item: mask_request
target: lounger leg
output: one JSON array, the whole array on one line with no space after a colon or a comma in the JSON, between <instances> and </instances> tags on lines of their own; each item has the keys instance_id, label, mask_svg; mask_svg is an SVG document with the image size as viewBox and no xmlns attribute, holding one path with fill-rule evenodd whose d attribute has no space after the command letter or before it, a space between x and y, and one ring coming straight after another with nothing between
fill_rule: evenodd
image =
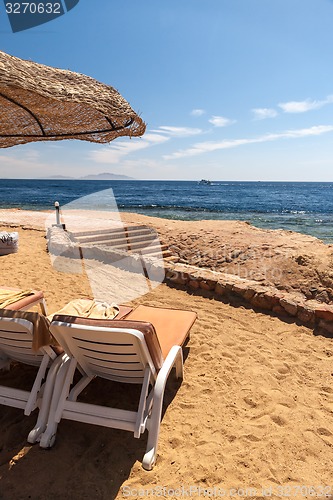
<instances>
[{"instance_id":1,"label":"lounger leg","mask_svg":"<svg viewBox=\"0 0 333 500\"><path fill-rule=\"evenodd\" d=\"M59 420L55 417L61 403L61 399L65 400L68 394L72 378L68 376L72 365L74 365L74 374L76 362L74 364L72 359L65 355L64 360L56 373L56 376L53 393L45 432L41 435L40 442L40 446L43 448L48 448L52 447L55 441L57 428Z\"/></svg>"},{"instance_id":2,"label":"lounger leg","mask_svg":"<svg viewBox=\"0 0 333 500\"><path fill-rule=\"evenodd\" d=\"M46 371L50 360L49 356L45 354L43 358L36 377L27 402L24 412L24 414L28 416L36 407L37 400L39 392L41 388L42 382L45 376Z\"/></svg>"},{"instance_id":3,"label":"lounger leg","mask_svg":"<svg viewBox=\"0 0 333 500\"><path fill-rule=\"evenodd\" d=\"M144 469L151 470L154 466L157 454L157 449L160 426L163 400L166 383L169 375L174 365L176 365L176 373L179 377L182 373L182 365L183 363L181 347L175 345L170 351L157 377L154 389L152 412L148 422L149 431L146 452L143 459L142 465Z\"/></svg>"},{"instance_id":4,"label":"lounger leg","mask_svg":"<svg viewBox=\"0 0 333 500\"><path fill-rule=\"evenodd\" d=\"M28 442L32 444L38 442L43 432L45 431L50 408L50 406L55 380L56 375L60 365L63 361L63 357L59 356L53 363L50 368L47 377L44 388L42 402L35 427L31 430L28 436Z\"/></svg>"},{"instance_id":5,"label":"lounger leg","mask_svg":"<svg viewBox=\"0 0 333 500\"><path fill-rule=\"evenodd\" d=\"M86 375L84 375L81 379L73 388L70 392L68 398L69 401L76 401L80 393L87 387L94 377L90 377Z\"/></svg>"},{"instance_id":6,"label":"lounger leg","mask_svg":"<svg viewBox=\"0 0 333 500\"><path fill-rule=\"evenodd\" d=\"M183 353L181 348L180 350L177 354L175 362L175 364L176 378L179 379L179 378L183 379Z\"/></svg>"}]
</instances>

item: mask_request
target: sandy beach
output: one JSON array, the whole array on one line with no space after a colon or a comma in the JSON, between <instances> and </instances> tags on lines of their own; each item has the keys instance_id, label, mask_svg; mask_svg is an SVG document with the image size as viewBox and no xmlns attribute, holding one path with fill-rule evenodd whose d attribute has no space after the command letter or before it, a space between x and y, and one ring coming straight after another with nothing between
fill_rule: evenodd
<instances>
[{"instance_id":1,"label":"sandy beach","mask_svg":"<svg viewBox=\"0 0 333 500\"><path fill-rule=\"evenodd\" d=\"M220 497L285 498L313 498L312 486L322 498L333 495L332 465L333 457L333 348L332 338L314 335L312 330L288 320L257 312L240 305L228 303L161 284L152 292L134 301L131 305L144 304L165 307L179 307L197 312L198 318L191 331L191 338L185 349L184 380L180 386L171 376L167 386L156 467L149 473L140 467L146 444L146 434L138 441L131 433L63 420L60 424L55 446L47 451L28 444L26 438L36 419L36 413L26 418L21 410L2 406L0 414L0 499L99 499L157 497L170 498L173 492L199 499L220 488ZM132 214L121 214L124 222L153 226L183 262L248 276L260 282L321 297L327 304L333 301L332 246L308 236L284 231L259 230L245 223L231 221L185 222L158 219ZM19 231L19 253L0 257L0 286L44 291L49 312L53 313L71 300L91 295L89 283L84 277L61 273L52 268L47 252L43 218L19 211L7 213L7 220L0 211L0 230ZM89 387L86 397L95 402L111 402L127 395L118 384L96 379ZM1 374L1 384L24 387L33 381L34 368L15 365L10 372ZM126 393L135 395L136 387L128 387Z\"/></svg>"}]
</instances>

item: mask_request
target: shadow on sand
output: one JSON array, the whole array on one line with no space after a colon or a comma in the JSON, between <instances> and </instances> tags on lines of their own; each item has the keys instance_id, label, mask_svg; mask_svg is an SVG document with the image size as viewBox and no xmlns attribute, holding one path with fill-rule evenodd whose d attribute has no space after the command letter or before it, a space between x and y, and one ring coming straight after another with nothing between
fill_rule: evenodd
<instances>
[{"instance_id":1,"label":"shadow on sand","mask_svg":"<svg viewBox=\"0 0 333 500\"><path fill-rule=\"evenodd\" d=\"M141 472L141 465L147 441L147 430L139 439L135 439L132 433L124 431L64 420L59 423L56 443L51 450L43 450L37 445L30 445L25 439L34 425L37 417L36 412L29 416L24 416L21 410L0 405L0 500L24 499L47 500L51 498L76 499L79 491L81 499L112 499L116 497L123 484L129 477L132 470ZM140 393L140 385L121 384L95 378L82 394L82 400L98 404L102 404L129 409L134 409ZM0 374L1 383L8 385L19 385L24 390L34 378L34 368L17 364L10 372ZM164 398L162 419L168 407L176 395L181 382L177 380L172 372L168 380ZM185 347L183 358L187 357L189 349ZM144 472L148 479L152 472Z\"/></svg>"}]
</instances>

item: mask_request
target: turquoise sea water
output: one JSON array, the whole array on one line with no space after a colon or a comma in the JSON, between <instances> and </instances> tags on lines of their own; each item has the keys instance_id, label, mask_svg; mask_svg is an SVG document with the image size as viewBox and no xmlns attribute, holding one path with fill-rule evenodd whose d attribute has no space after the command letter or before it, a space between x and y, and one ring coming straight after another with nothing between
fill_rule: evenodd
<instances>
[{"instance_id":1,"label":"turquoise sea water","mask_svg":"<svg viewBox=\"0 0 333 500\"><path fill-rule=\"evenodd\" d=\"M83 196L112 187L119 210L136 212L157 217L187 220L218 219L235 219L248 221L257 227L274 229L281 228L300 232L318 237L328 243L333 243L333 183L285 182L234 182L216 181L209 185L202 185L194 181L105 181L49 180L22 180L0 179L0 208L18 208L34 210L52 209L55 200L63 205Z\"/></svg>"}]
</instances>

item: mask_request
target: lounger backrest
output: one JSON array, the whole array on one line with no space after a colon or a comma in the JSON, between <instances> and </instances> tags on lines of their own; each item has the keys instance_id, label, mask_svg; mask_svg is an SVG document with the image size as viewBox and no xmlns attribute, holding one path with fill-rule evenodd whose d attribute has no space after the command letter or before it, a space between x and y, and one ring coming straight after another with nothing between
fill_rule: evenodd
<instances>
[{"instance_id":1,"label":"lounger backrest","mask_svg":"<svg viewBox=\"0 0 333 500\"><path fill-rule=\"evenodd\" d=\"M74 317L73 322L58 321L64 317L56 316L51 323L50 331L69 356L75 357L79 364L89 376L99 376L111 380L129 383L142 383L147 364L154 377L160 366L160 361L163 360L155 331L150 324L137 325L141 322L105 320L88 320ZM154 338L149 347L146 342L148 338ZM152 357L150 350L154 353Z\"/></svg>"},{"instance_id":2,"label":"lounger backrest","mask_svg":"<svg viewBox=\"0 0 333 500\"><path fill-rule=\"evenodd\" d=\"M36 353L32 351L33 330L33 326L31 322L24 319L16 318L6 318L0 317L0 357L6 357L11 360L17 361L34 366L39 366L43 357L43 353Z\"/></svg>"}]
</instances>

